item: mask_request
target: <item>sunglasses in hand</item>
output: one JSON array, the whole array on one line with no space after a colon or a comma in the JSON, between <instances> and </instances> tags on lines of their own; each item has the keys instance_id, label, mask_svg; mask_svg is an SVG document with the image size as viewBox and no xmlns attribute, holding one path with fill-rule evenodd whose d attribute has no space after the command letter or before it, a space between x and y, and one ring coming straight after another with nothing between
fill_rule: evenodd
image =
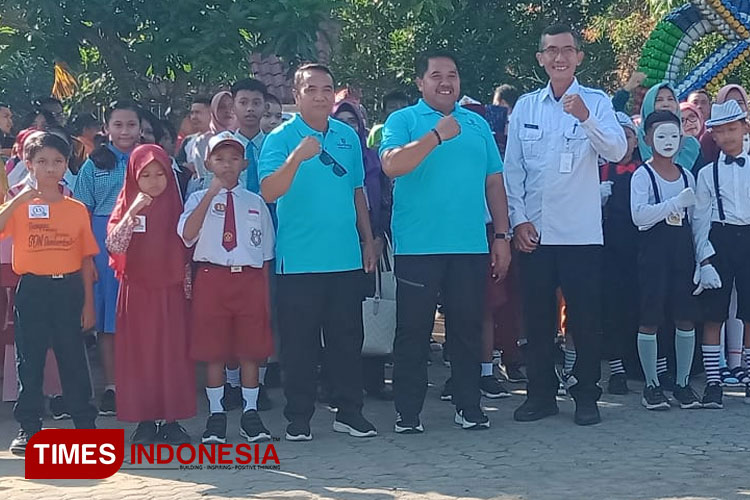
<instances>
[{"instance_id":1,"label":"sunglasses in hand","mask_svg":"<svg viewBox=\"0 0 750 500\"><path fill-rule=\"evenodd\" d=\"M321 152L319 156L322 163L327 166L332 166L333 173L337 176L340 177L344 176L348 171L327 152L325 150L321 150Z\"/></svg>"}]
</instances>

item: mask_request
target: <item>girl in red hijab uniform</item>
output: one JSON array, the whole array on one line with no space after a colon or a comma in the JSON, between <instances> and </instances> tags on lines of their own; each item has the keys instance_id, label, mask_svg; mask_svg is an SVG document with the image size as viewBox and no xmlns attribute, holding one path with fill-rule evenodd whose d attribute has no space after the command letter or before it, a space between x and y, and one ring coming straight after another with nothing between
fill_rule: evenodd
<instances>
[{"instance_id":1,"label":"girl in red hijab uniform","mask_svg":"<svg viewBox=\"0 0 750 500\"><path fill-rule=\"evenodd\" d=\"M176 420L193 417L196 413L194 366L189 357L187 326L187 303L185 286L187 253L176 229L182 209L182 201L168 155L160 146L148 144L137 147L130 156L124 186L120 193L110 219L106 244L110 254L110 265L121 282L117 305L117 332L115 348L117 393L117 418L122 421L140 422L131 439L135 443L163 442L177 444L189 442L190 438ZM157 419L167 422L157 426Z\"/></svg>"}]
</instances>

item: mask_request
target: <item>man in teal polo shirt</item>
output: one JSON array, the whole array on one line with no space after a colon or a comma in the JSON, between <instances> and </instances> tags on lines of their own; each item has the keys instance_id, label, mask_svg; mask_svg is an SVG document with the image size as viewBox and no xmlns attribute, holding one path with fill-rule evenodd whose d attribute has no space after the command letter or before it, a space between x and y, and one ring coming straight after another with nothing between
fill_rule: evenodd
<instances>
[{"instance_id":1,"label":"man in teal polo shirt","mask_svg":"<svg viewBox=\"0 0 750 500\"><path fill-rule=\"evenodd\" d=\"M374 271L376 261L373 236L363 189L364 171L359 138L351 127L330 117L334 102L334 82L330 70L324 65L310 64L299 67L294 76L294 97L300 113L270 133L265 139L259 162L261 193L267 203L277 202L278 231L276 245L277 299L282 362L285 373L284 387L287 404L284 414L289 421L285 438L294 442L312 439L309 422L313 414L316 394L316 363L322 329L326 348L330 354L334 394L339 409L333 425L334 430L360 438L377 435L373 425L362 416L362 382L361 349L363 337L362 308L364 285L363 266L366 272Z\"/></svg>"},{"instance_id":2,"label":"man in teal polo shirt","mask_svg":"<svg viewBox=\"0 0 750 500\"><path fill-rule=\"evenodd\" d=\"M392 224L397 280L397 328L394 346L394 382L395 404L398 414L395 431L399 433L418 433L424 430L419 417L427 388L427 344L433 323L438 291L445 301L447 326L450 335L453 397L456 408L455 422L465 429L489 428L489 421L480 408L480 346L488 248L485 221L485 200L491 212L496 235L490 250L494 279L504 279L510 260L507 203L501 172L503 165L489 125L480 115L456 105L460 92L460 78L455 58L449 52L434 52L418 56L416 82L423 97L418 103L393 113L385 123L380 151L385 174L395 179Z\"/></svg>"}]
</instances>

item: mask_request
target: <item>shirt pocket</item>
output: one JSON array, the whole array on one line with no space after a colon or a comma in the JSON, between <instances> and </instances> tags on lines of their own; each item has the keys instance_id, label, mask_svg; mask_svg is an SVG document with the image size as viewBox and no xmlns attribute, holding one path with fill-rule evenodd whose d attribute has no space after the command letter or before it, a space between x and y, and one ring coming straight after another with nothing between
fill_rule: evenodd
<instances>
[{"instance_id":1,"label":"shirt pocket","mask_svg":"<svg viewBox=\"0 0 750 500\"><path fill-rule=\"evenodd\" d=\"M564 147L566 148L563 151L573 153L574 157L578 159L579 158L586 154L590 146L590 142L583 128L578 123L572 127L566 128L563 134L565 141Z\"/></svg>"},{"instance_id":2,"label":"shirt pocket","mask_svg":"<svg viewBox=\"0 0 750 500\"><path fill-rule=\"evenodd\" d=\"M104 201L111 190L111 177L112 173L110 171L101 169L95 169L93 183L93 197L97 206Z\"/></svg>"},{"instance_id":3,"label":"shirt pocket","mask_svg":"<svg viewBox=\"0 0 750 500\"><path fill-rule=\"evenodd\" d=\"M537 159L542 156L542 130L535 128L522 128L520 132L520 140L524 159Z\"/></svg>"}]
</instances>

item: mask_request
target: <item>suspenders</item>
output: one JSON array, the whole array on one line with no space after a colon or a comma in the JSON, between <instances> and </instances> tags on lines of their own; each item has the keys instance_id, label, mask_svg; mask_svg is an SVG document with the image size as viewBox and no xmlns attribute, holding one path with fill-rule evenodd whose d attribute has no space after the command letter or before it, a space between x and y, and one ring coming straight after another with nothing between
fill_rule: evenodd
<instances>
[{"instance_id":1,"label":"suspenders","mask_svg":"<svg viewBox=\"0 0 750 500\"><path fill-rule=\"evenodd\" d=\"M655 175L650 167L645 163L643 165L648 173L651 181L656 203L661 203L661 197L659 193L658 185L656 180ZM685 188L689 187L687 176L684 169L678 165L677 167L679 168L682 176ZM716 184L718 177L717 169L715 167L714 172L715 185ZM719 200L719 206L720 214L722 214L722 221L723 219L723 210L721 207L721 203ZM686 208L685 211L685 219L689 218L688 217L688 213Z\"/></svg>"},{"instance_id":2,"label":"suspenders","mask_svg":"<svg viewBox=\"0 0 750 500\"><path fill-rule=\"evenodd\" d=\"M713 164L713 180L719 215L719 218L722 223L725 221L725 213L723 207L723 203L720 194L719 186L718 167L718 158Z\"/></svg>"}]
</instances>

